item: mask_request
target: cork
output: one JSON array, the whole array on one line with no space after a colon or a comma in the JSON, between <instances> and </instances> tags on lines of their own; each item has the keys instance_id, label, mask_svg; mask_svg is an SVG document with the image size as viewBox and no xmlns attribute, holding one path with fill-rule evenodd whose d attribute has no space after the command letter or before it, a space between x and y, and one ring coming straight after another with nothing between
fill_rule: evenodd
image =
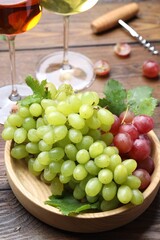
<instances>
[{"instance_id":1,"label":"cork","mask_svg":"<svg viewBox=\"0 0 160 240\"><path fill-rule=\"evenodd\" d=\"M138 13L139 9L139 7L137 3L130 3L128 4L113 10L101 16L94 20L93 21L91 24L91 28L94 34L95 33L100 33L109 30L117 25L118 25L118 20L121 19L125 21L126 21L132 18Z\"/></svg>"}]
</instances>

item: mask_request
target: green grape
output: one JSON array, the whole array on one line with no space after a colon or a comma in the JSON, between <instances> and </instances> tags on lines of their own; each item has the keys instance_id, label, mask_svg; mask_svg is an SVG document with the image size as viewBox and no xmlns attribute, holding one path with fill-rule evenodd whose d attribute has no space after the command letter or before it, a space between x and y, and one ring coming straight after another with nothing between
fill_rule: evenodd
<instances>
[{"instance_id":1,"label":"green grape","mask_svg":"<svg viewBox=\"0 0 160 240\"><path fill-rule=\"evenodd\" d=\"M59 147L65 148L66 145L71 143L71 142L68 136L68 132L67 135L62 139L57 142L56 145Z\"/></svg>"},{"instance_id":2,"label":"green grape","mask_svg":"<svg viewBox=\"0 0 160 240\"><path fill-rule=\"evenodd\" d=\"M82 190L85 190L86 185L89 180L93 177L92 175L88 174L84 179L79 182L79 185Z\"/></svg>"},{"instance_id":3,"label":"green grape","mask_svg":"<svg viewBox=\"0 0 160 240\"><path fill-rule=\"evenodd\" d=\"M82 135L81 131L77 129L71 128L70 130L69 128L68 134L70 141L74 143L79 143L82 139L83 136Z\"/></svg>"},{"instance_id":4,"label":"green grape","mask_svg":"<svg viewBox=\"0 0 160 240\"><path fill-rule=\"evenodd\" d=\"M40 118L37 118L36 125L36 129L38 129L40 127L45 125L45 122L43 118L42 117L38 117Z\"/></svg>"},{"instance_id":5,"label":"green grape","mask_svg":"<svg viewBox=\"0 0 160 240\"><path fill-rule=\"evenodd\" d=\"M37 134L40 139L42 139L45 134L46 133L52 131L53 128L49 125L43 125L37 128Z\"/></svg>"},{"instance_id":6,"label":"green grape","mask_svg":"<svg viewBox=\"0 0 160 240\"><path fill-rule=\"evenodd\" d=\"M66 160L62 163L61 170L61 174L65 177L73 176L72 175L74 170L76 166L75 162L71 160Z\"/></svg>"},{"instance_id":7,"label":"green grape","mask_svg":"<svg viewBox=\"0 0 160 240\"><path fill-rule=\"evenodd\" d=\"M112 146L108 146L104 148L104 152L102 153L104 153L111 157L112 155L117 154L118 154L118 149L116 147Z\"/></svg>"},{"instance_id":8,"label":"green grape","mask_svg":"<svg viewBox=\"0 0 160 240\"><path fill-rule=\"evenodd\" d=\"M38 144L39 143L29 142L26 144L26 149L28 153L33 154L38 154L40 152Z\"/></svg>"},{"instance_id":9,"label":"green grape","mask_svg":"<svg viewBox=\"0 0 160 240\"><path fill-rule=\"evenodd\" d=\"M80 181L86 178L87 174L88 174L87 170L86 170L84 165L80 164L79 164L77 165L76 165L73 171L73 175L74 179Z\"/></svg>"},{"instance_id":10,"label":"green grape","mask_svg":"<svg viewBox=\"0 0 160 240\"><path fill-rule=\"evenodd\" d=\"M97 105L97 103L99 100L97 99L99 99L96 94L96 93L89 91L85 91L87 92L82 93L81 98L82 104L88 104L92 106L93 105Z\"/></svg>"},{"instance_id":11,"label":"green grape","mask_svg":"<svg viewBox=\"0 0 160 240\"><path fill-rule=\"evenodd\" d=\"M115 198L115 197L117 193L117 186L115 182L113 181L107 184L103 185L102 192L102 197L105 199L103 200L110 201Z\"/></svg>"},{"instance_id":12,"label":"green grape","mask_svg":"<svg viewBox=\"0 0 160 240\"><path fill-rule=\"evenodd\" d=\"M132 189L138 189L140 187L141 183L141 182L140 178L137 177L133 175L129 175L124 183L124 185L126 185L130 187Z\"/></svg>"},{"instance_id":13,"label":"green grape","mask_svg":"<svg viewBox=\"0 0 160 240\"><path fill-rule=\"evenodd\" d=\"M36 128L36 120L31 117L28 117L23 120L23 125L22 123L23 128L27 130L28 132L29 129Z\"/></svg>"},{"instance_id":14,"label":"green grape","mask_svg":"<svg viewBox=\"0 0 160 240\"><path fill-rule=\"evenodd\" d=\"M14 133L16 129L16 127L8 126L4 128L2 132L2 137L5 141L10 140L12 140L14 137Z\"/></svg>"},{"instance_id":15,"label":"green grape","mask_svg":"<svg viewBox=\"0 0 160 240\"><path fill-rule=\"evenodd\" d=\"M46 166L47 164L48 166L51 161L51 159L49 153L50 152L45 151L44 152L40 152L37 157L37 159L39 162L41 164Z\"/></svg>"},{"instance_id":16,"label":"green grape","mask_svg":"<svg viewBox=\"0 0 160 240\"><path fill-rule=\"evenodd\" d=\"M82 149L89 150L89 148L93 142L93 138L91 136L87 135L85 136L83 136L81 141L80 142L76 144L76 146L78 150Z\"/></svg>"},{"instance_id":17,"label":"green grape","mask_svg":"<svg viewBox=\"0 0 160 240\"><path fill-rule=\"evenodd\" d=\"M94 143L90 145L89 150L89 151L91 158L94 158L103 153L104 147L102 143L97 141L95 142Z\"/></svg>"},{"instance_id":18,"label":"green grape","mask_svg":"<svg viewBox=\"0 0 160 240\"><path fill-rule=\"evenodd\" d=\"M16 159L22 159L27 157L28 155L28 151L27 153L26 146L24 144L20 144L15 146L11 149L11 156Z\"/></svg>"},{"instance_id":19,"label":"green grape","mask_svg":"<svg viewBox=\"0 0 160 240\"><path fill-rule=\"evenodd\" d=\"M18 112L19 115L23 118L30 117L31 115L28 107L26 106L20 106Z\"/></svg>"},{"instance_id":20,"label":"green grape","mask_svg":"<svg viewBox=\"0 0 160 240\"><path fill-rule=\"evenodd\" d=\"M82 104L79 110L79 113L82 118L87 119L91 118L93 114L94 110L93 112L93 107L91 105L87 104L83 104L83 106Z\"/></svg>"},{"instance_id":21,"label":"green grape","mask_svg":"<svg viewBox=\"0 0 160 240\"><path fill-rule=\"evenodd\" d=\"M99 96L97 92L93 91L91 92L93 97L94 101L92 104L93 106L97 106L99 102Z\"/></svg>"},{"instance_id":22,"label":"green grape","mask_svg":"<svg viewBox=\"0 0 160 240\"><path fill-rule=\"evenodd\" d=\"M107 125L107 121L106 124L101 124L101 130L104 132L109 132L110 128L111 130L111 125Z\"/></svg>"},{"instance_id":23,"label":"green grape","mask_svg":"<svg viewBox=\"0 0 160 240\"><path fill-rule=\"evenodd\" d=\"M53 129L50 129L52 130L45 132L47 133L44 133L43 137L43 141L47 144L49 145L50 143L51 145L55 143L56 141L53 131Z\"/></svg>"},{"instance_id":24,"label":"green grape","mask_svg":"<svg viewBox=\"0 0 160 240\"><path fill-rule=\"evenodd\" d=\"M46 116L47 118L48 123L51 125L57 126L59 125L63 125L65 124L67 119L66 119L65 115L57 111L53 111L51 112Z\"/></svg>"},{"instance_id":25,"label":"green grape","mask_svg":"<svg viewBox=\"0 0 160 240\"><path fill-rule=\"evenodd\" d=\"M127 159L123 161L122 160L122 164L127 168L128 174L128 175L132 174L132 173L137 167L137 162L133 159Z\"/></svg>"},{"instance_id":26,"label":"green grape","mask_svg":"<svg viewBox=\"0 0 160 240\"><path fill-rule=\"evenodd\" d=\"M65 154L67 155L68 159L75 161L76 160L76 156L78 151L75 145L73 144L67 144L65 147Z\"/></svg>"},{"instance_id":27,"label":"green grape","mask_svg":"<svg viewBox=\"0 0 160 240\"><path fill-rule=\"evenodd\" d=\"M93 160L89 160L85 165L85 167L88 173L94 176L96 176L100 170L100 169L95 163Z\"/></svg>"},{"instance_id":28,"label":"green grape","mask_svg":"<svg viewBox=\"0 0 160 240\"><path fill-rule=\"evenodd\" d=\"M98 176L99 181L103 184L107 184L111 182L113 179L113 172L111 170L107 169L103 169L99 171Z\"/></svg>"},{"instance_id":29,"label":"green grape","mask_svg":"<svg viewBox=\"0 0 160 240\"><path fill-rule=\"evenodd\" d=\"M39 135L38 137L37 130L35 129L29 129L28 133L27 137L28 135L28 140L32 142L39 142L40 140Z\"/></svg>"},{"instance_id":30,"label":"green grape","mask_svg":"<svg viewBox=\"0 0 160 240\"><path fill-rule=\"evenodd\" d=\"M37 172L40 172L44 170L46 166L40 163L38 159L36 158L33 164L33 170Z\"/></svg>"},{"instance_id":31,"label":"green grape","mask_svg":"<svg viewBox=\"0 0 160 240\"><path fill-rule=\"evenodd\" d=\"M88 151L84 149L82 149L78 151L76 155L76 159L78 163L83 164L84 164L90 160L90 156Z\"/></svg>"},{"instance_id":32,"label":"green grape","mask_svg":"<svg viewBox=\"0 0 160 240\"><path fill-rule=\"evenodd\" d=\"M80 130L82 134L82 135L86 135L88 133L89 129L90 128L86 125L81 129Z\"/></svg>"},{"instance_id":33,"label":"green grape","mask_svg":"<svg viewBox=\"0 0 160 240\"><path fill-rule=\"evenodd\" d=\"M121 159L120 155L116 154L114 154L110 156L110 163L108 167L112 172L113 172L116 167L117 166L122 163L122 159Z\"/></svg>"},{"instance_id":34,"label":"green grape","mask_svg":"<svg viewBox=\"0 0 160 240\"><path fill-rule=\"evenodd\" d=\"M80 99L78 98L77 94L72 94L74 95L70 95L67 99L67 102L71 105L72 111L72 112L77 113L79 112L79 109L81 105L82 104Z\"/></svg>"},{"instance_id":35,"label":"green grape","mask_svg":"<svg viewBox=\"0 0 160 240\"><path fill-rule=\"evenodd\" d=\"M35 117L39 117L42 113L42 108L40 104L38 103L32 103L29 108L29 110L32 116Z\"/></svg>"},{"instance_id":36,"label":"green grape","mask_svg":"<svg viewBox=\"0 0 160 240\"><path fill-rule=\"evenodd\" d=\"M94 139L94 141L100 140L101 138L101 132L97 129L91 129L88 131L88 135Z\"/></svg>"},{"instance_id":37,"label":"green grape","mask_svg":"<svg viewBox=\"0 0 160 240\"><path fill-rule=\"evenodd\" d=\"M67 116L72 113L72 108L71 104L67 103L69 102L64 101L60 101L57 106L57 110L66 116Z\"/></svg>"},{"instance_id":38,"label":"green grape","mask_svg":"<svg viewBox=\"0 0 160 240\"><path fill-rule=\"evenodd\" d=\"M128 174L127 168L122 164L120 164L116 166L114 170L114 181L118 184L122 184L127 180Z\"/></svg>"},{"instance_id":39,"label":"green grape","mask_svg":"<svg viewBox=\"0 0 160 240\"><path fill-rule=\"evenodd\" d=\"M108 125L111 126L114 122L114 117L112 113L108 110L104 108L102 108L97 111L97 116L101 123L108 126Z\"/></svg>"},{"instance_id":40,"label":"green grape","mask_svg":"<svg viewBox=\"0 0 160 240\"><path fill-rule=\"evenodd\" d=\"M101 124L101 123L98 118L94 115L93 114L90 118L86 119L86 123L89 128L93 129L97 130L96 129L100 128Z\"/></svg>"},{"instance_id":41,"label":"green grape","mask_svg":"<svg viewBox=\"0 0 160 240\"><path fill-rule=\"evenodd\" d=\"M55 142L59 141L63 139L67 136L68 130L66 126L64 125L58 125L60 126L55 126L53 129L53 135Z\"/></svg>"},{"instance_id":42,"label":"green grape","mask_svg":"<svg viewBox=\"0 0 160 240\"><path fill-rule=\"evenodd\" d=\"M49 99L42 99L41 104L41 105L43 108L44 109L45 109L50 106L56 106L57 105L55 100Z\"/></svg>"},{"instance_id":43,"label":"green grape","mask_svg":"<svg viewBox=\"0 0 160 240\"><path fill-rule=\"evenodd\" d=\"M102 201L100 207L101 211L107 211L115 209L119 206L119 199L118 201L117 196L115 196L112 200L108 201L104 200Z\"/></svg>"},{"instance_id":44,"label":"green grape","mask_svg":"<svg viewBox=\"0 0 160 240\"><path fill-rule=\"evenodd\" d=\"M14 141L19 144L23 143L26 139L27 137L27 132L24 128L20 127L22 128L17 128L14 133Z\"/></svg>"},{"instance_id":45,"label":"green grape","mask_svg":"<svg viewBox=\"0 0 160 240\"><path fill-rule=\"evenodd\" d=\"M28 162L28 169L30 173L31 173L35 176L39 176L41 173L41 171L36 171L34 170L33 165L35 161L35 159L34 158L30 158Z\"/></svg>"},{"instance_id":46,"label":"green grape","mask_svg":"<svg viewBox=\"0 0 160 240\"><path fill-rule=\"evenodd\" d=\"M49 164L49 168L52 173L60 173L61 171L61 166L64 161L62 158L61 160L60 160L57 162L52 162Z\"/></svg>"},{"instance_id":47,"label":"green grape","mask_svg":"<svg viewBox=\"0 0 160 240\"><path fill-rule=\"evenodd\" d=\"M47 106L45 110L45 115L47 115L47 117L50 113L54 112L57 112L57 107L55 106Z\"/></svg>"},{"instance_id":48,"label":"green grape","mask_svg":"<svg viewBox=\"0 0 160 240\"><path fill-rule=\"evenodd\" d=\"M56 162L60 161L62 158L63 160L63 158L65 154L63 148L59 147L56 147L52 148L49 152L49 156L51 161Z\"/></svg>"},{"instance_id":49,"label":"green grape","mask_svg":"<svg viewBox=\"0 0 160 240\"><path fill-rule=\"evenodd\" d=\"M102 134L101 138L106 144L108 146L112 144L113 140L114 137L112 133L108 132L103 134Z\"/></svg>"},{"instance_id":50,"label":"green grape","mask_svg":"<svg viewBox=\"0 0 160 240\"><path fill-rule=\"evenodd\" d=\"M10 125L14 127L21 127L23 122L23 118L17 113L13 113L9 115L7 120Z\"/></svg>"},{"instance_id":51,"label":"green grape","mask_svg":"<svg viewBox=\"0 0 160 240\"><path fill-rule=\"evenodd\" d=\"M94 177L90 179L87 183L85 189L86 194L91 197L93 197L100 193L100 192L102 188L102 184L98 179L97 177Z\"/></svg>"},{"instance_id":52,"label":"green grape","mask_svg":"<svg viewBox=\"0 0 160 240\"><path fill-rule=\"evenodd\" d=\"M84 128L85 124L85 120L78 114L76 113L72 113L68 115L68 121L70 126L76 129L80 129Z\"/></svg>"},{"instance_id":53,"label":"green grape","mask_svg":"<svg viewBox=\"0 0 160 240\"><path fill-rule=\"evenodd\" d=\"M86 195L85 191L80 188L79 184L77 184L74 189L73 193L73 197L78 200L82 200L85 196Z\"/></svg>"},{"instance_id":54,"label":"green grape","mask_svg":"<svg viewBox=\"0 0 160 240\"><path fill-rule=\"evenodd\" d=\"M49 168L50 167L46 167L44 170L43 175L44 179L49 182L50 182L56 177L56 173L51 172Z\"/></svg>"},{"instance_id":55,"label":"green grape","mask_svg":"<svg viewBox=\"0 0 160 240\"><path fill-rule=\"evenodd\" d=\"M131 189L129 189L131 188L125 185L121 185L118 189L117 194L118 199L121 203L126 204L130 202L132 198L133 194Z\"/></svg>"},{"instance_id":56,"label":"green grape","mask_svg":"<svg viewBox=\"0 0 160 240\"><path fill-rule=\"evenodd\" d=\"M98 155L94 160L95 164L100 168L105 168L109 166L110 162L110 157L106 154L103 153L103 154Z\"/></svg>"},{"instance_id":57,"label":"green grape","mask_svg":"<svg viewBox=\"0 0 160 240\"><path fill-rule=\"evenodd\" d=\"M51 185L51 190L52 194L56 196L59 195L61 196L63 192L64 188L64 186L62 182L61 183L58 177L56 177L52 180Z\"/></svg>"},{"instance_id":58,"label":"green grape","mask_svg":"<svg viewBox=\"0 0 160 240\"><path fill-rule=\"evenodd\" d=\"M47 144L44 140L40 140L38 144L39 150L43 152L44 151L50 151L52 148L52 144Z\"/></svg>"},{"instance_id":59,"label":"green grape","mask_svg":"<svg viewBox=\"0 0 160 240\"><path fill-rule=\"evenodd\" d=\"M131 203L135 205L139 205L143 203L144 199L143 193L139 190L138 189L134 189L133 188L132 193Z\"/></svg>"},{"instance_id":60,"label":"green grape","mask_svg":"<svg viewBox=\"0 0 160 240\"><path fill-rule=\"evenodd\" d=\"M71 181L71 176L67 176L67 177L62 174L60 174L59 177L60 182L64 184L69 183L70 179Z\"/></svg>"},{"instance_id":61,"label":"green grape","mask_svg":"<svg viewBox=\"0 0 160 240\"><path fill-rule=\"evenodd\" d=\"M51 95L51 98L54 99L56 98L57 90L55 86L52 82L47 82L46 86L45 87Z\"/></svg>"},{"instance_id":62,"label":"green grape","mask_svg":"<svg viewBox=\"0 0 160 240\"><path fill-rule=\"evenodd\" d=\"M92 197L90 196L86 196L87 201L90 203L94 203L98 201L99 197L98 195Z\"/></svg>"}]
</instances>

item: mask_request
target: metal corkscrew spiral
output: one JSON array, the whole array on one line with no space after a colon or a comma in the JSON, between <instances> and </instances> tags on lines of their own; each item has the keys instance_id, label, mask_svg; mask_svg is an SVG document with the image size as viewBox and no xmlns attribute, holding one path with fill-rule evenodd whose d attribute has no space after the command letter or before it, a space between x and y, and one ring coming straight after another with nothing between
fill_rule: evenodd
<instances>
[{"instance_id":1,"label":"metal corkscrew spiral","mask_svg":"<svg viewBox=\"0 0 160 240\"><path fill-rule=\"evenodd\" d=\"M121 19L117 22L126 29L133 37L137 38L140 43L151 52L152 52L153 55L159 55L159 51L155 49L155 47L149 42L140 35L132 28L122 20Z\"/></svg>"}]
</instances>

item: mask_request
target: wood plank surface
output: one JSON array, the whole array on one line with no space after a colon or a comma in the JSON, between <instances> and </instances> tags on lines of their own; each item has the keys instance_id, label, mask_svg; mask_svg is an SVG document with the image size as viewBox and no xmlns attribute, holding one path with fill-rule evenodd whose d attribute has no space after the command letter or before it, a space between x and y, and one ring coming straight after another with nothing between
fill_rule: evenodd
<instances>
[{"instance_id":1,"label":"wood plank surface","mask_svg":"<svg viewBox=\"0 0 160 240\"><path fill-rule=\"evenodd\" d=\"M91 10L71 17L70 24L70 49L84 54L92 59L93 63L100 59L104 59L108 60L111 66L111 73L106 79L97 79L90 88L102 93L105 82L110 78L118 80L128 89L137 86L143 86L145 85L153 87L153 96L160 99L160 77L154 80L149 80L142 76L142 63L148 59L153 59L160 62L159 56L153 56L146 50L134 39L120 27L113 29L102 34L97 35L93 34L90 27L90 23L96 18L109 11L130 2L129 0L99 0L98 4ZM139 218L123 227L112 231L95 234L81 234L62 231L49 226L43 223L29 214L17 200L9 186L4 165L4 147L5 143L0 136L0 240L29 240L27 239L38 240L50 239L57 240L86 240L90 239L97 240L115 239L132 240L159 240L160 232L160 190L151 206ZM35 71L36 65L43 56L58 50L62 50L62 32L63 28L62 17L56 15L44 10L41 20L37 26L32 30L26 33L17 36L16 43L17 74L19 75L17 83L23 83L25 78L29 73L35 76ZM133 27L145 38L151 41L160 52L160 0L137 0L140 10L137 16L128 23ZM10 84L10 72L7 45L5 41L0 40L0 86ZM131 46L132 52L130 57L125 59L119 58L113 53L113 48L116 43L122 41L128 42ZM157 107L154 115L155 125L154 130L160 140L160 107ZM0 124L0 134L4 126Z\"/></svg>"}]
</instances>

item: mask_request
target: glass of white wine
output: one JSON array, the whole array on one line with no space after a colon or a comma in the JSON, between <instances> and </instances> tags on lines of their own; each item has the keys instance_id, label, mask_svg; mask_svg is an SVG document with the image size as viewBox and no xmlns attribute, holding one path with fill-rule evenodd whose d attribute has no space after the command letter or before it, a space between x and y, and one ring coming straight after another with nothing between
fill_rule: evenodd
<instances>
[{"instance_id":1,"label":"glass of white wine","mask_svg":"<svg viewBox=\"0 0 160 240\"><path fill-rule=\"evenodd\" d=\"M64 47L63 51L56 52L44 57L38 64L36 70L36 76L39 81L46 79L50 82L52 82L58 87L63 83L71 84L75 91L79 91L89 87L94 80L95 76L94 72L93 65L90 59L83 55L79 53L73 52L68 50L69 34L69 19L71 15L77 14L88 10L94 6L99 0L41 0L41 3L44 8L51 11L56 14L62 15L64 20Z\"/></svg>"}]
</instances>

